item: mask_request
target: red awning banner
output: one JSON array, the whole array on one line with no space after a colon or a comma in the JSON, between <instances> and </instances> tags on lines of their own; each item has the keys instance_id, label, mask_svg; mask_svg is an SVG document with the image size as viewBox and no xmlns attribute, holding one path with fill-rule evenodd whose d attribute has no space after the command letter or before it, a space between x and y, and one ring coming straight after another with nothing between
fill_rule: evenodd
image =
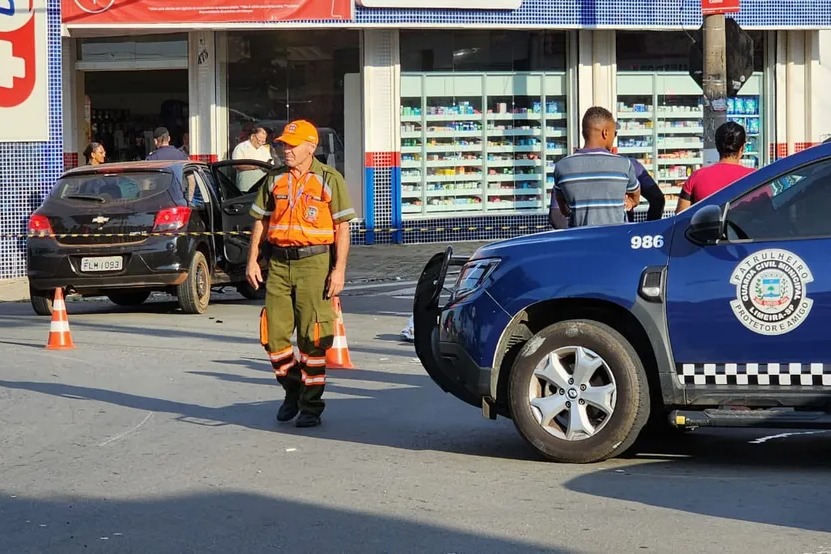
<instances>
[{"instance_id":1,"label":"red awning banner","mask_svg":"<svg viewBox=\"0 0 831 554\"><path fill-rule=\"evenodd\" d=\"M702 0L702 15L712 15L730 13L740 13L740 0Z\"/></svg>"},{"instance_id":2,"label":"red awning banner","mask_svg":"<svg viewBox=\"0 0 831 554\"><path fill-rule=\"evenodd\" d=\"M266 22L275 21L317 20L350 20L354 18L354 0L250 0L246 1L230 0L62 0L62 22L68 26L135 24Z\"/></svg>"}]
</instances>

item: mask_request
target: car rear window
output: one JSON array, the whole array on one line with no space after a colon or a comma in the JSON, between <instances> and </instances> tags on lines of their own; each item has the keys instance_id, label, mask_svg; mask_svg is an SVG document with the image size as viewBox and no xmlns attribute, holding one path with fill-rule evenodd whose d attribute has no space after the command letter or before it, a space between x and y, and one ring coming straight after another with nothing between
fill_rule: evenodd
<instances>
[{"instance_id":1,"label":"car rear window","mask_svg":"<svg viewBox=\"0 0 831 554\"><path fill-rule=\"evenodd\" d=\"M128 203L147 199L166 192L171 185L173 178L172 173L153 171L146 172L135 172L112 174L96 174L72 176L59 180L54 189L52 195L63 200L72 201L95 201L103 203Z\"/></svg>"}]
</instances>

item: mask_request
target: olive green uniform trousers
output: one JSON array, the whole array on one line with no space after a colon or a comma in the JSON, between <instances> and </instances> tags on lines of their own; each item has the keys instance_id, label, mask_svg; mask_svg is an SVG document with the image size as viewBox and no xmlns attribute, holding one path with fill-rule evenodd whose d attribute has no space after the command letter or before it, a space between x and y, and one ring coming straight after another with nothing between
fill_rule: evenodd
<instances>
[{"instance_id":1,"label":"olive green uniform trousers","mask_svg":"<svg viewBox=\"0 0 831 554\"><path fill-rule=\"evenodd\" d=\"M285 388L287 402L297 402L300 410L320 416L326 405L322 399L325 386L326 352L333 345L336 316L331 299L326 299L326 283L330 267L330 254L324 253L297 260L281 260L271 257L266 284L266 298L260 321L260 339L270 358L277 380ZM299 360L291 343L291 337L296 328Z\"/></svg>"}]
</instances>

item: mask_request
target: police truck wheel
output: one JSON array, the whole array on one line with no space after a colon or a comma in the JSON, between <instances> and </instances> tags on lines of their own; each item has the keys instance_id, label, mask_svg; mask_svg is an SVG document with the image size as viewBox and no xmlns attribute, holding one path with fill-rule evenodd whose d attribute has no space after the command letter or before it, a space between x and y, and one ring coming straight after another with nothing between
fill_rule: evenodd
<instances>
[{"instance_id":1,"label":"police truck wheel","mask_svg":"<svg viewBox=\"0 0 831 554\"><path fill-rule=\"evenodd\" d=\"M187 279L177 287L178 302L183 312L189 314L203 314L207 309L209 304L211 289L211 277L210 270L204 255L200 251L195 251L188 274Z\"/></svg>"},{"instance_id":2,"label":"police truck wheel","mask_svg":"<svg viewBox=\"0 0 831 554\"><path fill-rule=\"evenodd\" d=\"M647 380L642 364L635 351L619 333L607 325L588 320L571 320L554 324L544 329L528 341L517 357L510 376L510 407L515 426L526 441L541 454L552 461L571 463L590 463L604 460L622 453L633 443L648 419L650 406Z\"/></svg>"}]
</instances>

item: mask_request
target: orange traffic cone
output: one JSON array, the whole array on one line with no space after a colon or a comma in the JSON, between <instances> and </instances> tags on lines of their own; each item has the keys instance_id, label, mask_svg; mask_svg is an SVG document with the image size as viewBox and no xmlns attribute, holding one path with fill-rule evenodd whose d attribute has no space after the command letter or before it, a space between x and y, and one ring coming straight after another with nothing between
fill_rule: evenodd
<instances>
[{"instance_id":1,"label":"orange traffic cone","mask_svg":"<svg viewBox=\"0 0 831 554\"><path fill-rule=\"evenodd\" d=\"M333 304L337 317L335 324L335 331L334 340L332 348L328 349L326 355L326 369L354 369L350 357L345 332L345 328L343 320L340 301L339 297L333 297Z\"/></svg>"},{"instance_id":2,"label":"orange traffic cone","mask_svg":"<svg viewBox=\"0 0 831 554\"><path fill-rule=\"evenodd\" d=\"M53 311L48 342L46 348L52 350L67 350L76 348L71 337L65 302L61 288L57 288L53 300Z\"/></svg>"}]
</instances>

